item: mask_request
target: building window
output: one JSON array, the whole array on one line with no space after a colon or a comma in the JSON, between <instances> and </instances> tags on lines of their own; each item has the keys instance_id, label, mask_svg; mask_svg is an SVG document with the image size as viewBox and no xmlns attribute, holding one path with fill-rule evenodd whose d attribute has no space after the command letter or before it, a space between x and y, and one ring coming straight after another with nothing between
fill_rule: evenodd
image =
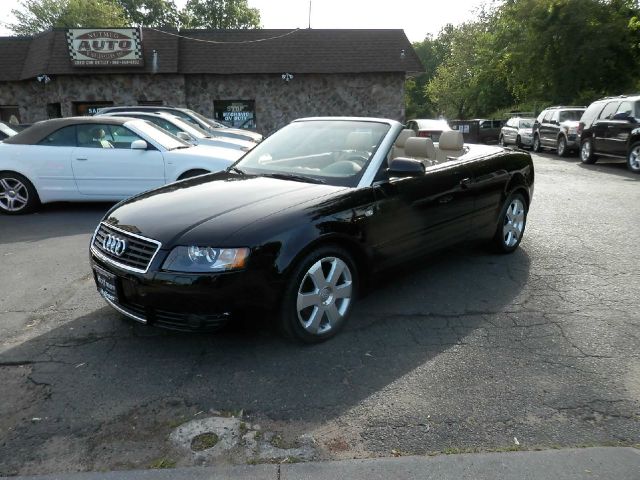
<instances>
[{"instance_id":1,"label":"building window","mask_svg":"<svg viewBox=\"0 0 640 480\"><path fill-rule=\"evenodd\" d=\"M18 106L0 106L0 120L7 123L14 124L20 124L20 117L19 110Z\"/></svg>"},{"instance_id":2,"label":"building window","mask_svg":"<svg viewBox=\"0 0 640 480\"><path fill-rule=\"evenodd\" d=\"M57 118L61 118L62 117L61 108L61 104L58 102L54 103L48 103L47 106L47 115L49 119Z\"/></svg>"},{"instance_id":3,"label":"building window","mask_svg":"<svg viewBox=\"0 0 640 480\"><path fill-rule=\"evenodd\" d=\"M221 100L214 102L214 111L215 119L232 127L238 128L255 129L257 125L255 114L255 100Z\"/></svg>"},{"instance_id":4,"label":"building window","mask_svg":"<svg viewBox=\"0 0 640 480\"><path fill-rule=\"evenodd\" d=\"M96 114L99 109L105 107L112 106L114 102L108 101L96 101L92 102L73 102L73 111L74 115L79 116L87 116Z\"/></svg>"}]
</instances>

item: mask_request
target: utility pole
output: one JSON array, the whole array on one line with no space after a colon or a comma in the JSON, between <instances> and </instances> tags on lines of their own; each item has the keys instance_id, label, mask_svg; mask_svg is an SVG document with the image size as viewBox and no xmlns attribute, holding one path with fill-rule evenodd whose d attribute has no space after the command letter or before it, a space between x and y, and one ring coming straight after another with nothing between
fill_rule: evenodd
<instances>
[{"instance_id":1,"label":"utility pole","mask_svg":"<svg viewBox=\"0 0 640 480\"><path fill-rule=\"evenodd\" d=\"M309 0L309 13L308 24L308 28L311 29L311 14L312 4L312 0Z\"/></svg>"}]
</instances>

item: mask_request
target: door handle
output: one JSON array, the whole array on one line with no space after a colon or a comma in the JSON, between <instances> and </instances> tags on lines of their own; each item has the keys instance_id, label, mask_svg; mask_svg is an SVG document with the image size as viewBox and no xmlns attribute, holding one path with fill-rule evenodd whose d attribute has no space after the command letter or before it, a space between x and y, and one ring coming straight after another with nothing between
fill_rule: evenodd
<instances>
[{"instance_id":1,"label":"door handle","mask_svg":"<svg viewBox=\"0 0 640 480\"><path fill-rule=\"evenodd\" d=\"M459 183L461 187L466 188L468 188L471 183L471 179L469 178L462 178Z\"/></svg>"},{"instance_id":2,"label":"door handle","mask_svg":"<svg viewBox=\"0 0 640 480\"><path fill-rule=\"evenodd\" d=\"M76 160L79 161L87 161L88 159L88 157L76 157Z\"/></svg>"}]
</instances>

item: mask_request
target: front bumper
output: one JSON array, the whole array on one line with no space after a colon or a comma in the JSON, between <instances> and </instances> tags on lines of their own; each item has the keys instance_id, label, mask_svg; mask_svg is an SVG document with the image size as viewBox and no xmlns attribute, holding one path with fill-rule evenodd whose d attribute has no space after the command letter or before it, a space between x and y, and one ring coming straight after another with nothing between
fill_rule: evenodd
<instances>
[{"instance_id":1,"label":"front bumper","mask_svg":"<svg viewBox=\"0 0 640 480\"><path fill-rule=\"evenodd\" d=\"M566 134L567 142L567 147L573 150L576 150L580 148L580 136L576 134L568 134L567 136Z\"/></svg>"},{"instance_id":2,"label":"front bumper","mask_svg":"<svg viewBox=\"0 0 640 480\"><path fill-rule=\"evenodd\" d=\"M210 274L188 274L150 270L146 273L132 272L111 264L99 258L91 253L91 264L98 290L109 305L122 314L138 322L172 330L189 331L200 331L215 330L228 322L236 311L252 308L271 309L276 307L279 297L278 282L269 281L260 271L245 270L241 271ZM114 294L104 293L104 285L100 284L96 269L104 271L113 281L115 290Z\"/></svg>"},{"instance_id":3,"label":"front bumper","mask_svg":"<svg viewBox=\"0 0 640 480\"><path fill-rule=\"evenodd\" d=\"M533 136L521 136L520 139L521 145L528 146L532 146L533 144Z\"/></svg>"}]
</instances>

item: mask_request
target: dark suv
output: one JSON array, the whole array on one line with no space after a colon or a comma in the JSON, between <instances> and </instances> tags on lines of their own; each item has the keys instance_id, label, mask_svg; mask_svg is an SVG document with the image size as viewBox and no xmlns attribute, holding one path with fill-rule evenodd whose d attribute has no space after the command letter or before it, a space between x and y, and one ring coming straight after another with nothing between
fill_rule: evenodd
<instances>
[{"instance_id":1,"label":"dark suv","mask_svg":"<svg viewBox=\"0 0 640 480\"><path fill-rule=\"evenodd\" d=\"M598 156L625 158L630 171L640 174L640 95L627 96L623 95L615 97L609 97L593 102L582 116L579 127L581 142L580 158L583 163L590 164L597 162Z\"/></svg>"},{"instance_id":2,"label":"dark suv","mask_svg":"<svg viewBox=\"0 0 640 480\"><path fill-rule=\"evenodd\" d=\"M558 156L566 156L569 152L579 150L580 145L579 141L578 128L579 121L586 108L583 106L554 106L546 109L536 118L533 127L533 150L538 153L545 148L556 149Z\"/></svg>"}]
</instances>

